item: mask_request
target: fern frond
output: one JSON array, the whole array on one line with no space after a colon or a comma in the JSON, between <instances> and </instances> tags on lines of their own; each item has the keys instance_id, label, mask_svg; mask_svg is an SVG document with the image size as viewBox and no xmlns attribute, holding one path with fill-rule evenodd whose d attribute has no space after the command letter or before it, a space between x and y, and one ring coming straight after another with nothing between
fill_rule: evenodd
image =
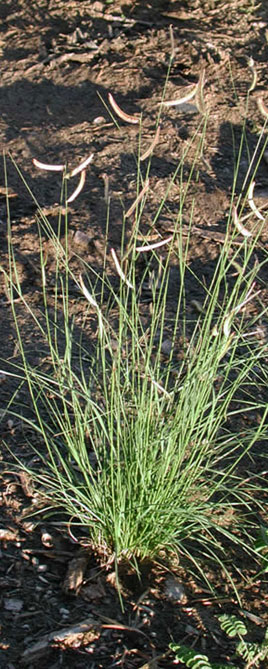
<instances>
[{"instance_id":1,"label":"fern frond","mask_svg":"<svg viewBox=\"0 0 268 669\"><path fill-rule=\"evenodd\" d=\"M237 618L233 615L224 614L219 617L220 626L222 630L231 638L237 636L243 636L247 634L247 629L243 621Z\"/></svg>"},{"instance_id":2,"label":"fern frond","mask_svg":"<svg viewBox=\"0 0 268 669\"><path fill-rule=\"evenodd\" d=\"M253 666L258 668L260 660L261 662L267 657L268 653L268 648L262 647L260 644L256 643L245 642L244 639L237 644L236 649L236 653L242 657L247 663L254 663Z\"/></svg>"},{"instance_id":3,"label":"fern frond","mask_svg":"<svg viewBox=\"0 0 268 669\"><path fill-rule=\"evenodd\" d=\"M234 665L225 665L220 664L216 663L211 663L206 655L201 654L186 646L179 644L171 643L169 646L174 653L177 661L183 664L190 669L236 669Z\"/></svg>"},{"instance_id":4,"label":"fern frond","mask_svg":"<svg viewBox=\"0 0 268 669\"><path fill-rule=\"evenodd\" d=\"M179 644L170 643L171 650L175 653L176 659L183 663L191 669L213 669L211 663L206 655L200 654L186 646Z\"/></svg>"}]
</instances>

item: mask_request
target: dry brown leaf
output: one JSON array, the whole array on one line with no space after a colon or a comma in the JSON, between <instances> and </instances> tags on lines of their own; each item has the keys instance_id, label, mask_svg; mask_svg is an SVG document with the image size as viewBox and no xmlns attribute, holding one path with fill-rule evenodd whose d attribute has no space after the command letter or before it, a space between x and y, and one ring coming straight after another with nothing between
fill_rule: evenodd
<instances>
[{"instance_id":1,"label":"dry brown leaf","mask_svg":"<svg viewBox=\"0 0 268 669\"><path fill-rule=\"evenodd\" d=\"M31 476L29 475L27 471L21 470L17 472L17 474L20 480L21 486L25 496L32 498L35 491L32 480Z\"/></svg>"},{"instance_id":2,"label":"dry brown leaf","mask_svg":"<svg viewBox=\"0 0 268 669\"><path fill-rule=\"evenodd\" d=\"M68 566L67 573L63 584L63 588L64 592L75 591L82 585L84 577L88 562L88 556L81 556L71 560Z\"/></svg>"}]
</instances>

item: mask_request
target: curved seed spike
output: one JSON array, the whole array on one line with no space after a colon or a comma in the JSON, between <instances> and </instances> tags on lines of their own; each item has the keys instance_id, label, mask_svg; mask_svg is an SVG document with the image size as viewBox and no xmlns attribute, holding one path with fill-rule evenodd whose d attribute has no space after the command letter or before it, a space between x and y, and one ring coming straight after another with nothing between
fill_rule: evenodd
<instances>
[{"instance_id":1,"label":"curved seed spike","mask_svg":"<svg viewBox=\"0 0 268 669\"><path fill-rule=\"evenodd\" d=\"M205 69L204 67L201 71L197 85L196 92L196 105L199 112L204 115L206 113L206 109L204 100L203 91L205 83Z\"/></svg>"},{"instance_id":2,"label":"curved seed spike","mask_svg":"<svg viewBox=\"0 0 268 669\"><path fill-rule=\"evenodd\" d=\"M233 313L237 313L243 307L247 304L258 295L260 294L261 290L260 290L253 294L252 293L255 287L255 282L253 282L253 283L246 295L245 299L238 305L234 308Z\"/></svg>"},{"instance_id":3,"label":"curved seed spike","mask_svg":"<svg viewBox=\"0 0 268 669\"><path fill-rule=\"evenodd\" d=\"M128 280L126 276L122 270L114 249L113 247L111 250L112 257L116 268L116 270L121 279L126 283L129 288L134 289L134 287Z\"/></svg>"},{"instance_id":4,"label":"curved seed spike","mask_svg":"<svg viewBox=\"0 0 268 669\"><path fill-rule=\"evenodd\" d=\"M150 378L152 384L156 387L158 391L162 393L169 398L171 398L171 396L168 392L162 385L157 382L152 378Z\"/></svg>"},{"instance_id":5,"label":"curved seed spike","mask_svg":"<svg viewBox=\"0 0 268 669\"><path fill-rule=\"evenodd\" d=\"M79 276L79 280L82 292L92 307L93 306L97 311L98 320L99 326L99 332L100 338L102 338L104 333L104 326L101 311L97 303L93 297L89 292L85 285L81 273Z\"/></svg>"},{"instance_id":6,"label":"curved seed spike","mask_svg":"<svg viewBox=\"0 0 268 669\"><path fill-rule=\"evenodd\" d=\"M145 182L143 189L142 189L137 197L133 203L130 207L125 214L125 218L129 217L133 212L134 210L135 212L136 207L139 203L147 191L149 187L149 180L148 178Z\"/></svg>"},{"instance_id":7,"label":"curved seed spike","mask_svg":"<svg viewBox=\"0 0 268 669\"><path fill-rule=\"evenodd\" d=\"M98 308L98 304L97 303L93 297L89 292L85 285L81 273L79 276L79 280L81 288L82 291L86 299L87 299L91 306L95 307L93 308Z\"/></svg>"},{"instance_id":8,"label":"curved seed spike","mask_svg":"<svg viewBox=\"0 0 268 669\"><path fill-rule=\"evenodd\" d=\"M93 153L81 163L68 174L67 177L72 177L76 175L85 169L91 162L94 156L94 153Z\"/></svg>"},{"instance_id":9,"label":"curved seed spike","mask_svg":"<svg viewBox=\"0 0 268 669\"><path fill-rule=\"evenodd\" d=\"M167 238L159 242L153 243L154 244L144 246L136 247L136 251L141 252L145 252L153 250L164 245L168 243L173 239L173 235L172 235Z\"/></svg>"},{"instance_id":10,"label":"curved seed spike","mask_svg":"<svg viewBox=\"0 0 268 669\"><path fill-rule=\"evenodd\" d=\"M140 157L140 161L143 161L149 157L153 152L153 151L159 140L160 132L160 126L158 126L155 136L151 144L148 148Z\"/></svg>"},{"instance_id":11,"label":"curved seed spike","mask_svg":"<svg viewBox=\"0 0 268 669\"><path fill-rule=\"evenodd\" d=\"M79 183L77 187L73 192L71 196L67 199L67 203L69 203L75 200L76 198L82 190L84 186L85 182L86 171L84 169L81 173L80 179Z\"/></svg>"},{"instance_id":12,"label":"curved seed spike","mask_svg":"<svg viewBox=\"0 0 268 669\"><path fill-rule=\"evenodd\" d=\"M197 89L197 84L195 84L192 90L186 95L184 97L165 102L163 104L164 107L168 107L175 106L185 103L190 100L196 95Z\"/></svg>"},{"instance_id":13,"label":"curved seed spike","mask_svg":"<svg viewBox=\"0 0 268 669\"><path fill-rule=\"evenodd\" d=\"M252 81L250 86L248 90L248 93L252 92L255 89L257 81L257 72L255 68L255 65L254 60L251 56L248 60L248 66L252 73Z\"/></svg>"},{"instance_id":14,"label":"curved seed spike","mask_svg":"<svg viewBox=\"0 0 268 669\"><path fill-rule=\"evenodd\" d=\"M231 321L233 316L233 312L229 312L231 313L225 318L223 326L223 332L226 338L228 338L230 335L231 329L230 324L231 326Z\"/></svg>"},{"instance_id":15,"label":"curved seed spike","mask_svg":"<svg viewBox=\"0 0 268 669\"><path fill-rule=\"evenodd\" d=\"M233 217L233 221L236 228L244 237L251 237L252 235L252 233L246 229L238 219L237 210L235 206L233 206L232 211Z\"/></svg>"},{"instance_id":16,"label":"curved seed spike","mask_svg":"<svg viewBox=\"0 0 268 669\"><path fill-rule=\"evenodd\" d=\"M173 27L171 23L169 26L169 32L171 48L171 60L173 60L175 56L175 43L174 38Z\"/></svg>"},{"instance_id":17,"label":"curved seed spike","mask_svg":"<svg viewBox=\"0 0 268 669\"><path fill-rule=\"evenodd\" d=\"M128 123L136 124L140 122L140 117L138 118L134 116L131 116L124 112L118 105L114 99L111 93L109 93L108 96L109 101L111 106L117 115L124 121Z\"/></svg>"},{"instance_id":18,"label":"curved seed spike","mask_svg":"<svg viewBox=\"0 0 268 669\"><path fill-rule=\"evenodd\" d=\"M259 219L264 221L265 219L260 212L256 206L253 199L253 193L255 185L255 181L251 182L248 192L248 203L250 207L254 213Z\"/></svg>"},{"instance_id":19,"label":"curved seed spike","mask_svg":"<svg viewBox=\"0 0 268 669\"><path fill-rule=\"evenodd\" d=\"M55 165L54 165L43 163L40 161L34 158L33 157L32 163L33 161L34 166L40 169L46 170L49 171L62 171L65 169L65 165L59 165L61 164Z\"/></svg>"}]
</instances>

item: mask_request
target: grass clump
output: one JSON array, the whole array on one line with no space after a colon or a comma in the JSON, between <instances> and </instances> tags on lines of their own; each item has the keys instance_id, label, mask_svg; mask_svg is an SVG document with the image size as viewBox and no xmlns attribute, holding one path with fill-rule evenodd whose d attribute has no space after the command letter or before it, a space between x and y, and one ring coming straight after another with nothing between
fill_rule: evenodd
<instances>
[{"instance_id":1,"label":"grass clump","mask_svg":"<svg viewBox=\"0 0 268 669\"><path fill-rule=\"evenodd\" d=\"M206 285L197 277L205 296L195 319L189 310L187 278L192 271L188 258L195 204L193 199L187 237L184 233L184 205L191 183L198 184L198 163L202 156L206 123L206 117L184 153L170 182L184 181L184 165L190 148L195 151L187 183L182 192L176 224L166 246L152 246L148 233L140 243L140 227L148 190L138 160L137 191L143 190L142 198L137 198L130 236L126 216L122 218L121 261L118 252L110 254L107 246L103 268L98 274L80 257L81 274L74 270L68 254L68 204L65 200L65 237L60 237L61 219L56 234L40 209L37 221L39 233L43 304L39 310L33 309L22 291L9 217L9 269L5 274L22 362L9 364L8 372L28 385L33 417L24 415L24 421L38 436L38 446L28 445L38 456L37 466L18 462L35 480L46 511L61 508L72 533L78 525L92 544L108 559L128 559L137 565L137 560L175 551L198 565L199 559L218 560L226 571L226 542L257 555L254 546L255 523L252 505L253 495L257 504L261 483L249 471L255 444L264 437L267 405L261 393L256 399L254 370L263 366L264 348L255 336L255 327L264 312L256 285L262 264L252 263L263 224L258 219L252 236L246 235L238 214L231 201L225 242L221 247L210 284ZM46 362L33 362L25 343L18 311L22 307L39 335ZM54 289L53 300L48 290L46 262L43 249L44 236L53 244L55 259ZM84 321L78 326L70 311L69 290L74 290L84 307ZM241 414L250 414L258 410L260 422L239 429L234 426ZM170 274L176 268L176 306L170 309ZM153 220L156 224L166 203L170 185ZM111 278L108 269L110 260L114 263L118 278ZM6 410L16 413L16 392ZM93 324L90 345L86 326L89 319ZM246 205L240 198L239 209Z\"/></svg>"}]
</instances>

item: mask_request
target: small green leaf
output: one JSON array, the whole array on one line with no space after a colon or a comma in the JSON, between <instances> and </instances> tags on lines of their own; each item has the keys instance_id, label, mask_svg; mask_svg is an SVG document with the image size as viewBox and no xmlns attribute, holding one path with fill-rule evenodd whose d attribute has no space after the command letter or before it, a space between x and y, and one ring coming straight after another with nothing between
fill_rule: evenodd
<instances>
[{"instance_id":1,"label":"small green leaf","mask_svg":"<svg viewBox=\"0 0 268 669\"><path fill-rule=\"evenodd\" d=\"M259 662L265 659L267 653L267 649L262 647L259 643L254 643L246 642L243 640L237 644L236 650L237 654L241 656L246 662L254 663L254 666L259 666Z\"/></svg>"},{"instance_id":2,"label":"small green leaf","mask_svg":"<svg viewBox=\"0 0 268 669\"><path fill-rule=\"evenodd\" d=\"M206 656L202 654L196 654L194 658L189 661L188 666L190 669L211 669L211 664L207 656Z\"/></svg>"},{"instance_id":3,"label":"small green leaf","mask_svg":"<svg viewBox=\"0 0 268 669\"><path fill-rule=\"evenodd\" d=\"M221 628L230 638L241 635L242 636L247 634L247 629L244 622L232 615L223 614L223 615L219 617L219 621L221 625Z\"/></svg>"},{"instance_id":4,"label":"small green leaf","mask_svg":"<svg viewBox=\"0 0 268 669\"><path fill-rule=\"evenodd\" d=\"M267 574L268 570L268 529L262 525L261 525L259 533L254 545L255 551L261 555L262 559L262 573Z\"/></svg>"},{"instance_id":5,"label":"small green leaf","mask_svg":"<svg viewBox=\"0 0 268 669\"><path fill-rule=\"evenodd\" d=\"M184 664L191 669L236 669L235 665L229 665L214 663L210 663L210 662L207 656L195 653L195 651L186 646L179 644L171 643L169 646L174 653L178 661Z\"/></svg>"},{"instance_id":6,"label":"small green leaf","mask_svg":"<svg viewBox=\"0 0 268 669\"><path fill-rule=\"evenodd\" d=\"M268 529L261 525L259 533L254 545L255 550L260 553L266 548L268 548Z\"/></svg>"},{"instance_id":7,"label":"small green leaf","mask_svg":"<svg viewBox=\"0 0 268 669\"><path fill-rule=\"evenodd\" d=\"M185 664L190 669L212 669L212 666L207 656L202 654L197 653L193 650L186 646L179 644L175 644L171 643L169 647L175 653L176 659Z\"/></svg>"}]
</instances>

